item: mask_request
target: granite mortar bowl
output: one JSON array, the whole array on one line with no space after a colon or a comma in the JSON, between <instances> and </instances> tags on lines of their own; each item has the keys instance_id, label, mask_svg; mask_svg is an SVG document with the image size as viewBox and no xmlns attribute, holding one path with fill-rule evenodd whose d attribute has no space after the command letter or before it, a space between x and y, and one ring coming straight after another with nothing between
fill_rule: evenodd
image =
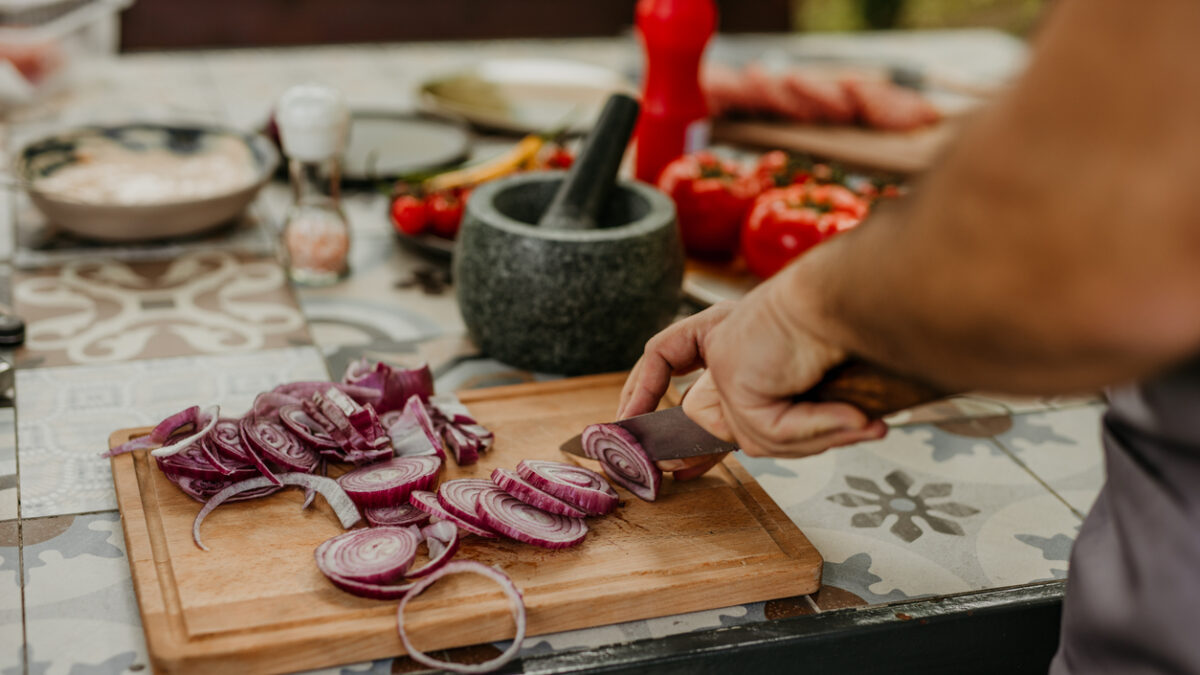
<instances>
[{"instance_id":1,"label":"granite mortar bowl","mask_svg":"<svg viewBox=\"0 0 1200 675\"><path fill-rule=\"evenodd\" d=\"M680 303L684 261L673 201L647 184L630 181L617 182L599 220L601 228L575 231L539 228L536 223L554 195L565 174L559 171L518 174L476 187L467 204L454 255L453 272L461 312L470 335L485 354L511 365L539 372L573 375L621 370L632 366L642 352L646 341L673 320Z\"/></svg>"}]
</instances>

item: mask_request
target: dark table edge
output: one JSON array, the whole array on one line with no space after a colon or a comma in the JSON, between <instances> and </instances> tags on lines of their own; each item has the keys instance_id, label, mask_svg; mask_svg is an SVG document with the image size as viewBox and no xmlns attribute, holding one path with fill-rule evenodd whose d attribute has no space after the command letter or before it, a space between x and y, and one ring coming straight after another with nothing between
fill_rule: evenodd
<instances>
[{"instance_id":1,"label":"dark table edge","mask_svg":"<svg viewBox=\"0 0 1200 675\"><path fill-rule=\"evenodd\" d=\"M682 673L774 672L835 673L839 675L918 672L923 673L1045 673L1058 643L1064 581L1051 581L1025 585L858 608L845 609L643 640L591 649L529 656L505 671L530 674L575 673Z\"/></svg>"}]
</instances>

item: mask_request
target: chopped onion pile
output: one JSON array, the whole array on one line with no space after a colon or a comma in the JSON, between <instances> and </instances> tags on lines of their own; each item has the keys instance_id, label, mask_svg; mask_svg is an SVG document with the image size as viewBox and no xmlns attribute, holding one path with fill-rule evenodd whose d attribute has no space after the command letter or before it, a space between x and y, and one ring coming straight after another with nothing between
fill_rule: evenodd
<instances>
[{"instance_id":1,"label":"chopped onion pile","mask_svg":"<svg viewBox=\"0 0 1200 675\"><path fill-rule=\"evenodd\" d=\"M565 463L542 460L522 460L516 468L519 476L535 487L585 511L589 515L602 515L615 510L619 500L615 491L598 473L585 468Z\"/></svg>"},{"instance_id":2,"label":"chopped onion pile","mask_svg":"<svg viewBox=\"0 0 1200 675\"><path fill-rule=\"evenodd\" d=\"M434 396L429 399L428 406L436 433L443 439L445 446L454 456L458 465L468 465L476 462L480 454L490 449L494 440L493 434L474 419L464 405L453 396Z\"/></svg>"},{"instance_id":3,"label":"chopped onion pile","mask_svg":"<svg viewBox=\"0 0 1200 675\"><path fill-rule=\"evenodd\" d=\"M406 504L411 493L415 490L426 490L436 482L443 461L434 456L395 457L386 461L364 466L347 473L338 478L338 482L350 497L360 508L391 507Z\"/></svg>"},{"instance_id":4,"label":"chopped onion pile","mask_svg":"<svg viewBox=\"0 0 1200 675\"><path fill-rule=\"evenodd\" d=\"M605 473L611 480L645 501L653 501L657 498L661 483L662 473L648 456L635 436L627 430L617 424L594 424L585 428L582 434L583 451L589 457L598 461Z\"/></svg>"}]
</instances>

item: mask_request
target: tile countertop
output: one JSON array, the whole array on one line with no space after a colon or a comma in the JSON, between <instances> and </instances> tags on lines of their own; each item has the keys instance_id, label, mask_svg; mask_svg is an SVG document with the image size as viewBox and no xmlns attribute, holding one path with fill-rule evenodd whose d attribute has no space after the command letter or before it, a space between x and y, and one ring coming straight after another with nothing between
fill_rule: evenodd
<instances>
[{"instance_id":1,"label":"tile countertop","mask_svg":"<svg viewBox=\"0 0 1200 675\"><path fill-rule=\"evenodd\" d=\"M148 663L107 462L96 457L112 429L147 424L196 401L219 401L232 412L247 408L255 393L287 380L325 378L360 356L411 364L430 362L442 391L546 378L482 358L465 339L445 270L396 245L384 218L386 201L378 195L356 194L346 200L354 236L351 279L330 289L293 291L256 236L215 246L177 247L155 259L154 251L60 247L51 257L10 243L31 213L6 194L1 240L10 261L1 284L28 325L28 342L16 354L16 407L0 408L0 673L145 671ZM793 617L1065 578L1071 543L1103 479L1097 421L1103 406L1095 399L1018 400L972 394L897 417L887 439L802 460L740 460L824 555L823 589L807 596L528 638L523 657L580 652L719 627L760 625ZM80 121L91 115L174 112L248 125L259 122L276 94L293 81L334 80L356 105L408 108L418 79L486 55L556 55L590 61L629 71L637 62L629 39L326 48L150 55L120 58L88 84L3 127L7 138L35 120ZM976 81L1000 78L1020 66L1024 48L994 32L963 31L934 35L771 37L772 44L805 53L869 55L951 66ZM407 672L416 664L402 658L347 666L331 672ZM260 201L267 213L276 212L283 188L275 186ZM165 280L186 266L189 282L168 284ZM465 650L477 656L495 651L486 645ZM269 215L260 233L271 242Z\"/></svg>"}]
</instances>

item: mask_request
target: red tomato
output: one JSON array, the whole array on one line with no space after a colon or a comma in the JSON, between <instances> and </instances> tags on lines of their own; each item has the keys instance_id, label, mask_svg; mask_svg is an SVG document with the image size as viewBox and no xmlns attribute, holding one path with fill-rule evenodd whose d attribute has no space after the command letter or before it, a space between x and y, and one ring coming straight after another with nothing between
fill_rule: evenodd
<instances>
[{"instance_id":1,"label":"red tomato","mask_svg":"<svg viewBox=\"0 0 1200 675\"><path fill-rule=\"evenodd\" d=\"M550 153L545 160L545 166L550 169L566 169L571 167L575 159L573 153L562 146L556 146Z\"/></svg>"},{"instance_id":2,"label":"red tomato","mask_svg":"<svg viewBox=\"0 0 1200 675\"><path fill-rule=\"evenodd\" d=\"M657 186L674 200L684 246L688 253L699 257L716 258L729 258L736 252L740 225L759 190L757 179L732 162L722 161L706 151L676 158L663 169Z\"/></svg>"},{"instance_id":3,"label":"red tomato","mask_svg":"<svg viewBox=\"0 0 1200 675\"><path fill-rule=\"evenodd\" d=\"M398 231L411 236L415 236L424 232L429 224L426 206L424 201L418 197L411 195L401 195L394 200L391 205L391 214L394 226Z\"/></svg>"},{"instance_id":4,"label":"red tomato","mask_svg":"<svg viewBox=\"0 0 1200 675\"><path fill-rule=\"evenodd\" d=\"M429 214L429 218L434 234L447 239L453 239L457 234L462 218L464 209L462 198L451 192L438 192L427 197L426 204Z\"/></svg>"},{"instance_id":5,"label":"red tomato","mask_svg":"<svg viewBox=\"0 0 1200 675\"><path fill-rule=\"evenodd\" d=\"M862 199L843 187L834 185L801 184L766 191L756 199L744 222L741 232L741 249L748 268L758 277L767 278L775 274L792 260L827 238L853 227L866 215L866 205Z\"/></svg>"}]
</instances>

